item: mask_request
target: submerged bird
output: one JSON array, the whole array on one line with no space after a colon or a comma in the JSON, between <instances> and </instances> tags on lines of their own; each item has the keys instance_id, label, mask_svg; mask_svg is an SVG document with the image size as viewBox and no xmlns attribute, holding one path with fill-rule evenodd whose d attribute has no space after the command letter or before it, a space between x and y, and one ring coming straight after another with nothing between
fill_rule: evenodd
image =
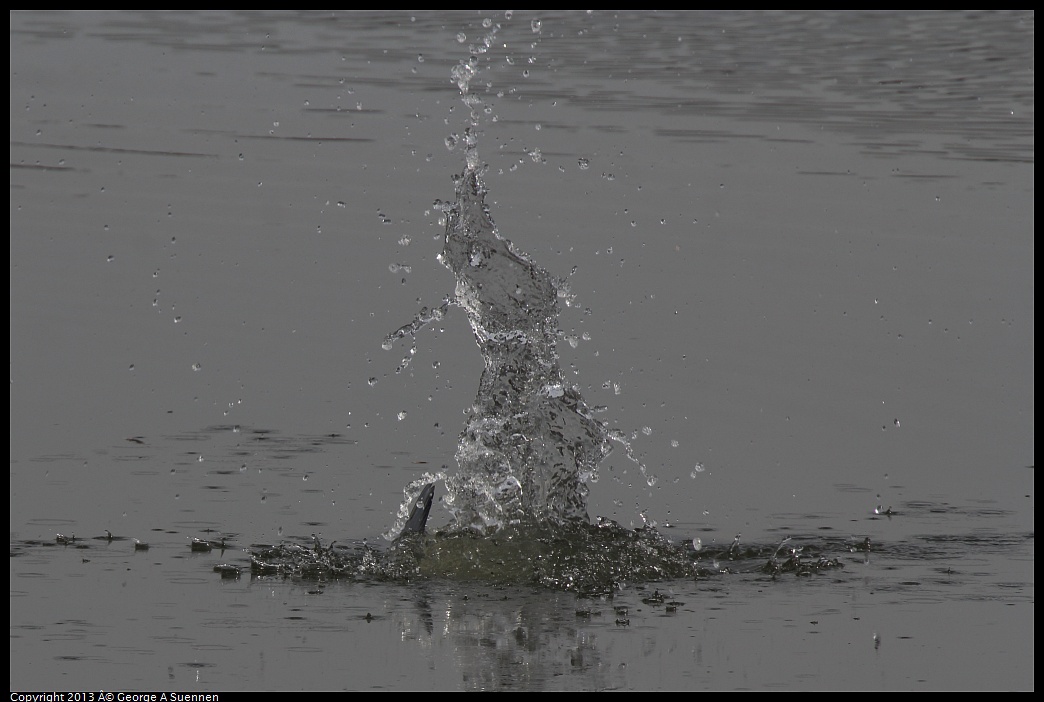
<instances>
[{"instance_id":1,"label":"submerged bird","mask_svg":"<svg viewBox=\"0 0 1044 702\"><path fill-rule=\"evenodd\" d=\"M432 506L435 487L435 483L429 483L423 487L416 499L406 523L400 535L404 535L410 533L424 533L428 517Z\"/></svg>"}]
</instances>

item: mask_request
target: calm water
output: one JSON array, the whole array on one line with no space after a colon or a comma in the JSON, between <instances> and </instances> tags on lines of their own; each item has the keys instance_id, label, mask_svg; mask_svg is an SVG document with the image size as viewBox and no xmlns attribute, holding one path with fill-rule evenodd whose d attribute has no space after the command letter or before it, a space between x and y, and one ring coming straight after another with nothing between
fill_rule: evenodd
<instances>
[{"instance_id":1,"label":"calm water","mask_svg":"<svg viewBox=\"0 0 1044 702\"><path fill-rule=\"evenodd\" d=\"M624 586L613 598L438 578L409 583L221 579L214 564L247 564L251 544L383 541L409 481L454 464L453 458L483 367L462 309L421 332L407 372L396 373L407 347L382 351L383 337L454 290L452 275L435 261L444 229L434 201L451 199L463 153L447 148L468 117L449 72L487 31L479 14L25 13L11 14L11 689L312 689L1033 689L1034 14L516 14L487 16L502 25L478 79L489 84L481 140L491 210L501 233L570 285L578 304L563 311L562 368L606 421L629 437L645 472L618 450L602 463L588 499L589 513L718 549L740 538L744 557L716 562L717 576ZM810 577L768 576L758 569L786 536L789 546L839 559L845 565ZM191 552L190 538L225 539L225 551ZM450 519L437 503L432 524Z\"/></svg>"}]
</instances>

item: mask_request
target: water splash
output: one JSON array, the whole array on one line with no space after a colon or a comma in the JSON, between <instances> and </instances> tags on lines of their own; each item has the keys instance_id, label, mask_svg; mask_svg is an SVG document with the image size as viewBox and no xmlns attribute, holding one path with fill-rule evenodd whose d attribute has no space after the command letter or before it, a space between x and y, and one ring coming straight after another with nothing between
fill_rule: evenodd
<instances>
[{"instance_id":1,"label":"water splash","mask_svg":"<svg viewBox=\"0 0 1044 702\"><path fill-rule=\"evenodd\" d=\"M480 44L470 46L473 54L453 67L450 74L470 112L463 138L465 168L455 179L456 199L452 205L440 204L446 220L444 247L437 259L454 273L456 291L433 310L424 307L413 320L386 337L382 348L391 349L395 342L442 318L451 304L465 310L485 365L478 391L455 456L460 471L445 480L448 495L443 500L458 526L488 531L529 520L554 523L587 522L587 483L595 478L598 464L610 453L610 434L584 401L577 387L566 382L557 353L559 298L571 303L572 294L565 282L549 273L497 230L487 205L482 162L478 152L478 128L484 112L482 99L470 89L481 68L479 56L491 46L500 25L485 22L486 33Z\"/></svg>"},{"instance_id":2,"label":"water splash","mask_svg":"<svg viewBox=\"0 0 1044 702\"><path fill-rule=\"evenodd\" d=\"M608 427L593 416L606 408L588 407L578 387L565 381L558 354L560 300L569 307L576 300L566 281L551 274L497 230L486 200L485 167L478 151L481 122L493 111L473 89L500 26L487 19L481 39L470 46L469 56L451 69L450 76L468 110L464 134L447 136L446 145L452 152L463 146L464 167L455 181L455 202L434 204L446 216L442 250L437 259L455 275L455 290L436 307L423 309L382 341L385 351L406 340L410 347L396 371L407 369L416 351L416 334L426 326L442 320L452 307L464 309L485 366L456 451L457 471L422 475L404 488L405 497L395 523L384 536L394 543L384 551L367 544L324 546L318 541L262 547L251 551L251 574L320 580L339 578L407 581L428 576L503 583L530 584L591 594L610 594L628 582L704 576L738 571L805 576L844 565L783 543L769 547L740 547L739 537L727 548L706 545L698 538L678 544L668 541L642 513L645 526L630 530L601 517L592 525L587 514L588 484L597 480L598 465L618 442L651 488L658 482L635 453L630 442L638 437ZM455 520L447 530L423 533L423 518L410 519L432 494L427 488L438 481L446 486L442 503ZM539 20L530 25L536 35L543 31ZM579 159L580 169L589 168L588 159ZM391 264L392 272L403 270L402 264Z\"/></svg>"},{"instance_id":3,"label":"water splash","mask_svg":"<svg viewBox=\"0 0 1044 702\"><path fill-rule=\"evenodd\" d=\"M471 88L482 67L481 57L491 45L500 25L485 22L486 34L450 72L468 112L463 135L446 138L451 151L463 147L464 167L455 180L455 201L435 205L446 216L443 249L437 259L454 274L455 290L434 308L424 308L382 341L385 351L406 340L410 347L396 371L407 368L416 351L416 335L424 327L440 320L454 307L464 309L485 367L456 451L457 473L425 474L408 485L395 523L384 536L394 544L385 552L366 545L353 549L282 543L253 553L251 573L316 579L355 577L402 580L431 576L533 584L592 593L613 592L622 582L691 576L699 572L692 547L673 545L650 525L632 531L604 518L591 525L587 511L588 483L596 481L598 466L617 441L652 486L654 480L634 453L623 431L609 431L585 402L578 387L565 381L558 354L560 300L570 306L575 298L566 281L551 274L497 230L486 201L485 168L478 150L481 119L492 111ZM443 482L447 491L441 502L454 519L450 528L431 534L404 527L434 482Z\"/></svg>"},{"instance_id":4,"label":"water splash","mask_svg":"<svg viewBox=\"0 0 1044 702\"><path fill-rule=\"evenodd\" d=\"M587 519L586 505L587 483L610 450L608 432L584 401L577 387L566 383L557 352L559 296L564 294L562 283L498 233L485 202L486 189L478 170L468 166L457 180L457 202L447 214L445 246L438 259L455 274L456 288L453 303L465 309L485 366L468 423L461 436L456 458L461 471L447 482L447 504L459 524L475 527L498 527L528 518L557 522Z\"/></svg>"},{"instance_id":5,"label":"water splash","mask_svg":"<svg viewBox=\"0 0 1044 702\"><path fill-rule=\"evenodd\" d=\"M733 573L776 579L786 575L808 577L845 568L845 564L839 557L828 558L822 550L840 553L857 547L846 541L823 543L821 547L785 548L788 543L741 546L738 537L729 546L671 542L652 526L629 530L610 520L598 520L597 525L579 522L562 525L528 523L503 527L495 535L483 536L468 528L431 535L408 533L397 539L389 550L380 550L367 543L322 545L313 539L257 548L251 552L250 572L253 577L269 576L321 582L334 579L411 581L416 579L439 578L507 585L529 585L576 592L588 596L612 594L628 583L693 578L698 580Z\"/></svg>"},{"instance_id":6,"label":"water splash","mask_svg":"<svg viewBox=\"0 0 1044 702\"><path fill-rule=\"evenodd\" d=\"M423 308L412 321L387 336L382 347L389 349L399 340L442 318L450 304L465 310L485 365L477 394L455 455L460 471L446 479L448 495L443 499L457 526L488 530L527 520L555 522L587 521L587 484L596 473L598 463L610 453L610 434L585 402L576 386L566 383L557 352L559 300L571 294L566 286L498 232L485 201L487 189L472 159L456 179L456 202L446 209L445 246L437 259L453 272L456 282L455 293L433 310ZM465 149L477 155L474 141Z\"/></svg>"}]
</instances>

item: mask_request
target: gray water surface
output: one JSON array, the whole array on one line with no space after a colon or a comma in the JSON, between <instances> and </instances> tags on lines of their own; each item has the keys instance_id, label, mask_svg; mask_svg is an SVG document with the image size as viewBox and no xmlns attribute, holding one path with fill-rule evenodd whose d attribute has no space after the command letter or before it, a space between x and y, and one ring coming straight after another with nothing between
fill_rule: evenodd
<instances>
[{"instance_id":1,"label":"gray water surface","mask_svg":"<svg viewBox=\"0 0 1044 702\"><path fill-rule=\"evenodd\" d=\"M11 650L11 690L656 689L1033 689L1034 94L1032 13L437 13L11 13ZM483 18L502 25L483 62L489 111L479 140L497 228L572 288L578 303L562 312L561 366L604 420L628 436L645 472L618 450L602 463L588 498L588 513L720 549L738 537L749 555L716 563L715 577L624 585L613 598L441 578L409 582L311 582L214 574L220 562L248 566L251 545L320 540L382 545L410 480L454 465L454 452L483 367L462 309L420 333L408 371L396 374L405 347L382 351L385 336L454 289L452 277L435 259L444 229L435 200L450 200L463 155L445 144L464 131L466 112L449 72L488 31ZM789 547L824 553L845 565L810 577L770 576L757 568L785 537ZM192 537L225 541L225 550L190 551ZM436 503L432 526L449 521Z\"/></svg>"}]
</instances>

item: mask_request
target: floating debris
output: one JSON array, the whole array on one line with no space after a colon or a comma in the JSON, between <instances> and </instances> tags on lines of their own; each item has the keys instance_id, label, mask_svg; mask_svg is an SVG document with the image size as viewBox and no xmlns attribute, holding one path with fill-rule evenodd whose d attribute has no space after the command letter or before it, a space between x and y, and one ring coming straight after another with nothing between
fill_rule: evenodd
<instances>
[{"instance_id":1,"label":"floating debris","mask_svg":"<svg viewBox=\"0 0 1044 702\"><path fill-rule=\"evenodd\" d=\"M641 600L644 604L651 605L657 605L665 603L665 597L659 591L655 591L652 595L642 598Z\"/></svg>"},{"instance_id":2,"label":"floating debris","mask_svg":"<svg viewBox=\"0 0 1044 702\"><path fill-rule=\"evenodd\" d=\"M786 550L787 557L781 561L778 557L792 538L787 537L780 543L775 552L762 568L762 572L776 577L781 574L792 573L798 576L809 576L825 570L843 569L844 565L837 557L831 559L813 554L805 554L805 547L794 547Z\"/></svg>"},{"instance_id":3,"label":"floating debris","mask_svg":"<svg viewBox=\"0 0 1044 702\"><path fill-rule=\"evenodd\" d=\"M192 552L208 552L212 550L213 546L209 541L200 538L192 537L190 547Z\"/></svg>"}]
</instances>

